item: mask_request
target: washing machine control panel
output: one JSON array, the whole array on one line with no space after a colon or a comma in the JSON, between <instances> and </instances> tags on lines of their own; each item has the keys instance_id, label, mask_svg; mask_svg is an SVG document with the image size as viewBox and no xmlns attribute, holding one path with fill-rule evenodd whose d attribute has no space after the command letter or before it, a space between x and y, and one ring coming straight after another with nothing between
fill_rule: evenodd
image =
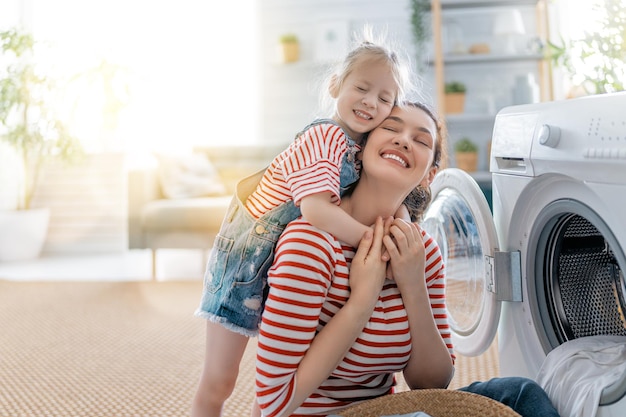
<instances>
[{"instance_id":1,"label":"washing machine control panel","mask_svg":"<svg viewBox=\"0 0 626 417\"><path fill-rule=\"evenodd\" d=\"M496 118L492 146L491 171L530 176L535 176L556 172L586 181L610 182L621 182L626 175L626 114L623 110L626 106L626 92L596 95L573 99L509 107L500 111Z\"/></svg>"}]
</instances>

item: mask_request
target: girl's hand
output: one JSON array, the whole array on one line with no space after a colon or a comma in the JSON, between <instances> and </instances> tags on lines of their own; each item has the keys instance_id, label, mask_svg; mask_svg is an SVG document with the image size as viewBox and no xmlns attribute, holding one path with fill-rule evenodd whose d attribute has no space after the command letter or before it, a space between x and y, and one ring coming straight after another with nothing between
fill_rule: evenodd
<instances>
[{"instance_id":1,"label":"girl's hand","mask_svg":"<svg viewBox=\"0 0 626 417\"><path fill-rule=\"evenodd\" d=\"M361 240L351 264L349 280L351 291L350 299L359 298L375 302L377 300L385 280L385 273L387 262L382 260L384 225L382 219L378 218L374 226L373 232L367 231Z\"/></svg>"},{"instance_id":2,"label":"girl's hand","mask_svg":"<svg viewBox=\"0 0 626 417\"><path fill-rule=\"evenodd\" d=\"M393 278L401 291L409 285L416 283L420 277L424 278L425 264L425 250L421 232L418 225L401 219L394 219L389 229L389 234L384 237L383 242L391 258L390 262Z\"/></svg>"}]
</instances>

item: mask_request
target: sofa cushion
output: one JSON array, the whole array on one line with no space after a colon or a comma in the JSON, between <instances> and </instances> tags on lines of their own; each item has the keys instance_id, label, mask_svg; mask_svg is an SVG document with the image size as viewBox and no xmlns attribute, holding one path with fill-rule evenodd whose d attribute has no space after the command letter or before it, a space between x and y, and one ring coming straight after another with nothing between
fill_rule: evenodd
<instances>
[{"instance_id":1,"label":"sofa cushion","mask_svg":"<svg viewBox=\"0 0 626 417\"><path fill-rule=\"evenodd\" d=\"M175 156L159 154L156 155L159 163L158 176L162 193L164 197L171 199L184 199L196 197L204 197L220 195L225 195L227 190L221 179L217 170L206 155L201 153L194 153L189 155Z\"/></svg>"},{"instance_id":2,"label":"sofa cushion","mask_svg":"<svg viewBox=\"0 0 626 417\"><path fill-rule=\"evenodd\" d=\"M220 227L223 219L231 202L232 196L228 195L227 196L200 198L178 199L164 199L152 201L146 204L141 214L141 220L143 231L191 231L196 232L201 231L216 232Z\"/></svg>"}]
</instances>

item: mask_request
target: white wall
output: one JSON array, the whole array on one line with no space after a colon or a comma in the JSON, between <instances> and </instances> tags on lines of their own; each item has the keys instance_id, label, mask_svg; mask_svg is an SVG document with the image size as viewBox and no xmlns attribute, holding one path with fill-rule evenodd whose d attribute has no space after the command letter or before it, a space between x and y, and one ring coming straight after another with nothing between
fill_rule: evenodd
<instances>
[{"instance_id":1,"label":"white wall","mask_svg":"<svg viewBox=\"0 0 626 417\"><path fill-rule=\"evenodd\" d=\"M390 41L412 58L413 70L417 70L415 49L412 37L410 21L411 12L408 0L377 1L373 0L301 0L297 1L281 0L263 0L259 2L261 39L260 48L261 91L260 128L262 141L285 143L291 141L294 135L317 115L320 81L329 63L317 62L315 54L317 33L324 24L335 21L347 22L350 34L360 31L364 24L372 25L377 33L386 32ZM512 61L504 64L487 62L471 65L454 65L446 67L446 77L463 81L470 86L466 101L466 114L488 115L495 119L495 112L506 106L513 104L513 89L517 75L531 73L537 70L537 61L519 62ZM469 9L447 9L443 17L444 27L458 26L465 48L475 43L485 43L495 46L499 39L493 35L493 17L497 12L511 9L504 6ZM487 170L487 144L491 136L492 123L477 123L450 126L450 143L468 134L481 145L481 170ZM279 36L287 32L294 32L301 40L301 58L299 62L288 64L278 64L276 49ZM423 94L431 104L435 104L434 67L422 64ZM520 11L528 38L537 31L535 6L530 4L523 6L514 6ZM433 58L433 43L429 41L421 59ZM451 32L443 30L443 48L448 50Z\"/></svg>"},{"instance_id":2,"label":"white wall","mask_svg":"<svg viewBox=\"0 0 626 417\"><path fill-rule=\"evenodd\" d=\"M347 22L348 34L361 33L364 25L369 24L374 30L375 34L385 33L389 42L397 46L407 54L414 55L410 27L410 13L408 0L388 0L383 2L374 0L300 0L296 1L282 0L261 0L259 4L261 40L260 47L261 87L260 120L262 141L274 143L287 143L318 114L319 85L329 64L316 59L316 36L322 27L330 22ZM294 32L300 39L301 57L299 62L288 64L279 64L276 44L281 34Z\"/></svg>"}]
</instances>

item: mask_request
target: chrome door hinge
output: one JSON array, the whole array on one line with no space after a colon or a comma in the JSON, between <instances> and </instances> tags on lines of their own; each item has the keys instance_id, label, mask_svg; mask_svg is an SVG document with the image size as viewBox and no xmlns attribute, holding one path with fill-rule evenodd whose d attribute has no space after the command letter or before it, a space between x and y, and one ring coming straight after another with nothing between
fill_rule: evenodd
<instances>
[{"instance_id":1,"label":"chrome door hinge","mask_svg":"<svg viewBox=\"0 0 626 417\"><path fill-rule=\"evenodd\" d=\"M496 294L496 301L511 301L522 302L521 266L521 255L519 251L509 252L494 251L494 256L485 255L486 281L487 290L492 293Z\"/></svg>"}]
</instances>

